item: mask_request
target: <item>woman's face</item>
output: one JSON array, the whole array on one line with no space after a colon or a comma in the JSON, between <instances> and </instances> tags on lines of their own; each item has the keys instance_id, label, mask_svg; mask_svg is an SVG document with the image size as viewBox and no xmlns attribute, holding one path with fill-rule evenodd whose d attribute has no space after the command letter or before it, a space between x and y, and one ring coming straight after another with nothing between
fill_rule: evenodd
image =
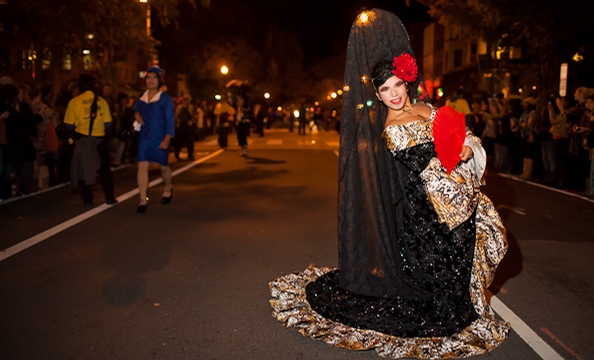
<instances>
[{"instance_id":1,"label":"woman's face","mask_svg":"<svg viewBox=\"0 0 594 360\"><path fill-rule=\"evenodd\" d=\"M407 84L401 79L396 76L392 76L383 84L379 86L377 95L380 100L390 109L397 110L401 110L409 101L407 90Z\"/></svg>"},{"instance_id":2,"label":"woman's face","mask_svg":"<svg viewBox=\"0 0 594 360\"><path fill-rule=\"evenodd\" d=\"M578 90L577 89L574 95L575 100L579 103L583 103L585 99L584 100L584 95L582 91Z\"/></svg>"},{"instance_id":3,"label":"woman's face","mask_svg":"<svg viewBox=\"0 0 594 360\"><path fill-rule=\"evenodd\" d=\"M145 80L146 85L149 90L155 90L159 88L159 80L157 74L151 72L146 75Z\"/></svg>"},{"instance_id":4,"label":"woman's face","mask_svg":"<svg viewBox=\"0 0 594 360\"><path fill-rule=\"evenodd\" d=\"M489 105L484 101L482 101L480 107L481 111L485 112L489 110Z\"/></svg>"}]
</instances>

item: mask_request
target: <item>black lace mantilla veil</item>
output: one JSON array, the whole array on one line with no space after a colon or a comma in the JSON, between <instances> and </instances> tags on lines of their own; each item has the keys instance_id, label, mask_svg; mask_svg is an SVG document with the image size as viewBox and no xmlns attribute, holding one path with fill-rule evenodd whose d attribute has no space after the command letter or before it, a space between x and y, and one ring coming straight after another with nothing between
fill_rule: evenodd
<instances>
[{"instance_id":1,"label":"black lace mantilla veil","mask_svg":"<svg viewBox=\"0 0 594 360\"><path fill-rule=\"evenodd\" d=\"M304 271L281 277L270 283L274 316L286 326L335 346L356 350L375 349L380 356L391 358L417 358L426 359L466 357L484 353L498 346L507 336L509 325L496 319L488 304L485 292L493 277L495 269L505 252L505 230L490 200L479 193L476 207L466 221L451 231L434 221L426 226L409 221L412 208L434 213L423 191L411 190L410 171L401 161L395 161L383 138L387 109L378 100L370 78L371 70L378 61L389 59L406 52L414 56L407 31L395 14L375 8L360 14L352 26L348 43L340 134L338 217L339 269L310 267ZM435 273L415 274L407 264L415 256L402 246L402 241L420 241L409 234L423 230L432 237L445 237L447 242L458 244L436 254L451 257L452 261L437 261L441 266L450 268L436 281ZM431 143L406 153L407 158L418 162L435 156ZM419 70L416 82L409 84L412 102L421 101L426 96ZM420 196L415 199L406 196L403 189Z\"/></svg>"},{"instance_id":2,"label":"black lace mantilla veil","mask_svg":"<svg viewBox=\"0 0 594 360\"><path fill-rule=\"evenodd\" d=\"M396 214L394 205L403 197L393 157L386 147L382 137L387 110L377 98L370 76L373 66L381 60L390 59L406 51L414 56L407 31L399 19L390 12L375 9L361 14L353 24L349 39L345 72L345 87L349 90L344 92L341 119L339 170L339 191L338 222L340 285L346 289L355 293L373 296L397 295L396 291L402 291L395 284L400 283L400 270L394 260L399 254L393 246L402 217ZM411 90L418 89L421 77L420 70L416 82L409 85ZM413 90L409 92L412 101L418 100L417 94Z\"/></svg>"}]
</instances>

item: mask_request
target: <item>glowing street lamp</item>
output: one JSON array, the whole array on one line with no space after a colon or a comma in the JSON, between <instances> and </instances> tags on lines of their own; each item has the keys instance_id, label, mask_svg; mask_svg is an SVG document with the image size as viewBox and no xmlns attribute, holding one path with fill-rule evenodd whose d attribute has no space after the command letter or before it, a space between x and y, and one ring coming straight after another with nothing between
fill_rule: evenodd
<instances>
[{"instance_id":1,"label":"glowing street lamp","mask_svg":"<svg viewBox=\"0 0 594 360\"><path fill-rule=\"evenodd\" d=\"M229 69L226 65L222 65L224 66L221 66L220 70L221 74L226 75L229 73Z\"/></svg>"},{"instance_id":2,"label":"glowing street lamp","mask_svg":"<svg viewBox=\"0 0 594 360\"><path fill-rule=\"evenodd\" d=\"M271 96L269 92L265 92L264 94L264 98L266 99L270 99Z\"/></svg>"},{"instance_id":3,"label":"glowing street lamp","mask_svg":"<svg viewBox=\"0 0 594 360\"><path fill-rule=\"evenodd\" d=\"M336 99L338 95L337 94L336 92L332 92L330 95L332 99Z\"/></svg>"},{"instance_id":4,"label":"glowing street lamp","mask_svg":"<svg viewBox=\"0 0 594 360\"><path fill-rule=\"evenodd\" d=\"M151 36L151 13L149 3L148 5L149 0L139 0L140 3L144 3L147 4L146 21L146 30L147 36Z\"/></svg>"}]
</instances>

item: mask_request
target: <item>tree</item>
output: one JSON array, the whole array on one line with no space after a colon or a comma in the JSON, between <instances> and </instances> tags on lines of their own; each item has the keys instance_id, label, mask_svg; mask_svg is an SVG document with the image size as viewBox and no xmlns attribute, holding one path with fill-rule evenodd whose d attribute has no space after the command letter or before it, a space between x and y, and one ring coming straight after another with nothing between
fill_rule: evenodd
<instances>
[{"instance_id":1,"label":"tree","mask_svg":"<svg viewBox=\"0 0 594 360\"><path fill-rule=\"evenodd\" d=\"M459 26L469 38L481 38L494 46L506 47L511 46L519 46L526 50L529 57L530 64L539 77L541 84L539 88L542 94L549 93L555 86L560 64L564 62L569 62L577 52L585 58L584 63L573 67L580 68L592 68L594 64L594 53L591 41L594 31L594 27L585 25L594 22L594 11L591 0L575 0L568 2L557 0L550 1L534 0L517 1L513 0L470 0L466 1L448 0L417 0L430 8L430 14L442 24Z\"/></svg>"},{"instance_id":2,"label":"tree","mask_svg":"<svg viewBox=\"0 0 594 360\"><path fill-rule=\"evenodd\" d=\"M212 98L215 92L221 92L225 90L226 83L233 79L240 80L248 80L252 86L257 85L263 71L263 61L261 53L241 38L228 38L214 41L202 45L200 53L186 54L185 65L183 66L188 73L188 80L191 92L194 97L203 98ZM227 66L230 70L229 75L223 75L220 70L223 65Z\"/></svg>"},{"instance_id":3,"label":"tree","mask_svg":"<svg viewBox=\"0 0 594 360\"><path fill-rule=\"evenodd\" d=\"M66 2L59 0L14 0L7 3L7 12L11 14L6 25L10 32L38 54L51 54L54 69L59 70L59 61L69 54L74 54L72 63L82 71L82 49L92 48L95 55L95 70L99 75L104 75L107 81L114 81L112 68L117 52L137 51L144 55L147 59L156 42L146 31L147 5L135 0L106 0ZM163 24L169 24L177 15L178 0L149 0L156 18ZM210 5L210 1L204 0L200 2L206 7ZM195 0L187 0L193 4Z\"/></svg>"}]
</instances>

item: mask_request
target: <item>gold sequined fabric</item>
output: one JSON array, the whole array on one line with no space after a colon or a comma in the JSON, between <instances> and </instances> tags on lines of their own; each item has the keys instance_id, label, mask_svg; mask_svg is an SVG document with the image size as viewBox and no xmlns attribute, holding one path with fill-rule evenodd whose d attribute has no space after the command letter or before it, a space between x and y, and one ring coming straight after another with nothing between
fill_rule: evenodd
<instances>
[{"instance_id":1,"label":"gold sequined fabric","mask_svg":"<svg viewBox=\"0 0 594 360\"><path fill-rule=\"evenodd\" d=\"M473 173L470 167L463 163L457 165L449 175L438 158L434 157L420 175L426 193L436 212L441 223L446 223L451 231L468 219L473 213L478 203L480 191L480 180ZM431 118L412 122L404 125L394 125L386 127L383 133L384 142L395 157L398 152L414 146L432 142L433 138L432 125L436 111L432 108ZM480 141L468 131L467 136L474 141Z\"/></svg>"},{"instance_id":2,"label":"gold sequined fabric","mask_svg":"<svg viewBox=\"0 0 594 360\"><path fill-rule=\"evenodd\" d=\"M303 271L283 276L269 283L272 298L269 303L273 309L273 316L286 327L293 329L308 337L323 341L330 345L351 350L375 350L380 357L395 359L407 358L426 359L465 358L483 354L496 348L507 338L510 327L508 323L496 319L487 301L486 290L493 278L496 267L506 252L507 245L504 227L493 205L486 196L482 195L477 210L477 239L474 254L470 290L471 299L479 317L461 332L445 337L419 338L405 338L388 335L372 330L357 329L325 318L313 310L307 300L306 285L324 275L336 269L329 267L316 268L313 264Z\"/></svg>"}]
</instances>

